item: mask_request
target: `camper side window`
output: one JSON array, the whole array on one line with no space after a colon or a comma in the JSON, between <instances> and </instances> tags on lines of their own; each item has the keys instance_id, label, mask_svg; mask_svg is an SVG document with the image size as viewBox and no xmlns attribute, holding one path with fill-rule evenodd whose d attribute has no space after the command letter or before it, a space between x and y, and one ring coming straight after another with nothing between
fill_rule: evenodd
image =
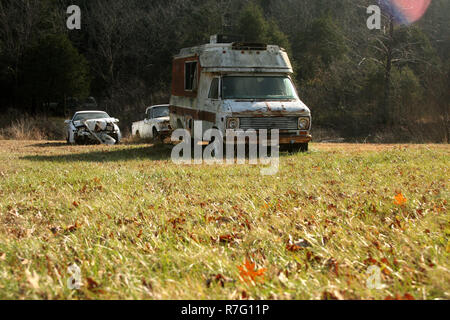
<instances>
[{"instance_id":1,"label":"camper side window","mask_svg":"<svg viewBox=\"0 0 450 320\"><path fill-rule=\"evenodd\" d=\"M186 62L185 67L185 91L195 91L197 88L197 62L195 61L193 62Z\"/></svg>"},{"instance_id":2,"label":"camper side window","mask_svg":"<svg viewBox=\"0 0 450 320\"><path fill-rule=\"evenodd\" d=\"M211 99L215 100L219 99L219 78L214 78L212 81L208 98Z\"/></svg>"}]
</instances>

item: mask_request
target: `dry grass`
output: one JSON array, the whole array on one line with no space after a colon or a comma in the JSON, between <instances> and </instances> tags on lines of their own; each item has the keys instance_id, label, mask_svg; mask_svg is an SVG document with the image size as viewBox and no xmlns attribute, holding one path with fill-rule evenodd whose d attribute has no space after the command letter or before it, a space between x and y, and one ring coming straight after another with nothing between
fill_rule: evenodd
<instances>
[{"instance_id":1,"label":"dry grass","mask_svg":"<svg viewBox=\"0 0 450 320\"><path fill-rule=\"evenodd\" d=\"M318 299L327 298L350 299L383 299L390 296L413 297L417 299L450 299L450 287L448 189L450 149L448 145L381 145L313 144L309 153L292 155L282 154L280 172L274 177L262 177L258 166L176 166L170 160L170 150L164 146L152 147L148 145L94 146L66 146L62 143L0 141L0 298L5 299L111 299L120 298L143 299ZM77 291L70 290L66 284L70 275L66 269L74 262L81 266L83 287ZM385 287L379 290L366 288L367 270L370 265L377 265L382 269L381 280ZM246 260L255 262L255 283L242 281L242 266ZM400 192L407 199L404 205L396 205L393 199Z\"/></svg>"},{"instance_id":2,"label":"dry grass","mask_svg":"<svg viewBox=\"0 0 450 320\"><path fill-rule=\"evenodd\" d=\"M64 119L58 118L32 117L28 116L21 116L16 119L11 121L6 127L0 130L0 140L35 140L37 141L47 139L62 139L64 136Z\"/></svg>"}]
</instances>

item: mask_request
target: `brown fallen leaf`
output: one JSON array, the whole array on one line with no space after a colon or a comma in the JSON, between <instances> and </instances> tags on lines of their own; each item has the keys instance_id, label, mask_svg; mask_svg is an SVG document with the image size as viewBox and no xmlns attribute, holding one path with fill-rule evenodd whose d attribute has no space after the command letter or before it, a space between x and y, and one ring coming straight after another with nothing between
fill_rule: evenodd
<instances>
[{"instance_id":1,"label":"brown fallen leaf","mask_svg":"<svg viewBox=\"0 0 450 320\"><path fill-rule=\"evenodd\" d=\"M173 229L181 229L182 231L182 227L181 226L179 226L186 223L186 219L179 217L178 218L174 218L169 220L168 222L171 224L172 224Z\"/></svg>"},{"instance_id":2,"label":"brown fallen leaf","mask_svg":"<svg viewBox=\"0 0 450 320\"><path fill-rule=\"evenodd\" d=\"M207 288L211 288L210 287L213 282L215 282L221 286L223 288L224 288L226 283L231 283L236 281L229 278L228 278L221 274L216 274L218 275L213 275L209 278L206 280L206 284Z\"/></svg>"},{"instance_id":3,"label":"brown fallen leaf","mask_svg":"<svg viewBox=\"0 0 450 320\"><path fill-rule=\"evenodd\" d=\"M253 229L252 228L250 222L249 223L248 219L244 219L246 220L240 225L244 227L245 227L249 230Z\"/></svg>"},{"instance_id":4,"label":"brown fallen leaf","mask_svg":"<svg viewBox=\"0 0 450 320\"><path fill-rule=\"evenodd\" d=\"M339 264L336 259L332 258L329 258L325 264L329 271L334 273L337 276L339 276Z\"/></svg>"},{"instance_id":5,"label":"brown fallen leaf","mask_svg":"<svg viewBox=\"0 0 450 320\"><path fill-rule=\"evenodd\" d=\"M324 291L322 294L322 300L345 300L345 299L341 293L337 290L332 291L334 292Z\"/></svg>"},{"instance_id":6,"label":"brown fallen leaf","mask_svg":"<svg viewBox=\"0 0 450 320\"><path fill-rule=\"evenodd\" d=\"M65 233L71 233L77 231L81 226L82 225L77 223L79 222L77 222L73 225L69 226L65 229Z\"/></svg>"},{"instance_id":7,"label":"brown fallen leaf","mask_svg":"<svg viewBox=\"0 0 450 320\"><path fill-rule=\"evenodd\" d=\"M286 247L287 250L292 252L296 252L301 250L304 248L312 247L312 245L307 241L303 239L301 239L294 242L289 241L289 242Z\"/></svg>"},{"instance_id":8,"label":"brown fallen leaf","mask_svg":"<svg viewBox=\"0 0 450 320\"><path fill-rule=\"evenodd\" d=\"M409 293L405 293L403 297L404 300L415 300L415 298L411 295Z\"/></svg>"},{"instance_id":9,"label":"brown fallen leaf","mask_svg":"<svg viewBox=\"0 0 450 320\"><path fill-rule=\"evenodd\" d=\"M59 227L51 227L49 228L53 235L56 236L58 232L59 232L61 228Z\"/></svg>"},{"instance_id":10,"label":"brown fallen leaf","mask_svg":"<svg viewBox=\"0 0 450 320\"><path fill-rule=\"evenodd\" d=\"M338 209L336 208L338 207L334 204L329 204L327 207L327 208L329 211L334 210Z\"/></svg>"},{"instance_id":11,"label":"brown fallen leaf","mask_svg":"<svg viewBox=\"0 0 450 320\"><path fill-rule=\"evenodd\" d=\"M300 247L303 248L312 247L312 246L307 240L301 239L299 240L294 243L295 245Z\"/></svg>"},{"instance_id":12,"label":"brown fallen leaf","mask_svg":"<svg viewBox=\"0 0 450 320\"><path fill-rule=\"evenodd\" d=\"M291 252L296 252L302 250L302 248L301 247L294 244L287 244L286 246L286 250L290 251Z\"/></svg>"},{"instance_id":13,"label":"brown fallen leaf","mask_svg":"<svg viewBox=\"0 0 450 320\"><path fill-rule=\"evenodd\" d=\"M306 254L307 261L310 262L321 263L322 259L322 258L323 257L316 255L310 251L307 251Z\"/></svg>"},{"instance_id":14,"label":"brown fallen leaf","mask_svg":"<svg viewBox=\"0 0 450 320\"><path fill-rule=\"evenodd\" d=\"M406 293L402 296L396 293L395 297L391 296L388 296L384 299L387 300L415 300L415 298L411 295L408 293Z\"/></svg>"},{"instance_id":15,"label":"brown fallen leaf","mask_svg":"<svg viewBox=\"0 0 450 320\"><path fill-rule=\"evenodd\" d=\"M81 188L83 189L80 189L80 193L86 193L87 189L87 185L85 185Z\"/></svg>"},{"instance_id":16,"label":"brown fallen leaf","mask_svg":"<svg viewBox=\"0 0 450 320\"><path fill-rule=\"evenodd\" d=\"M153 286L151 281L146 281L145 278L142 278L142 285L150 291L153 291Z\"/></svg>"},{"instance_id":17,"label":"brown fallen leaf","mask_svg":"<svg viewBox=\"0 0 450 320\"><path fill-rule=\"evenodd\" d=\"M364 264L367 265L379 265L379 262L371 257L370 257L364 261Z\"/></svg>"},{"instance_id":18,"label":"brown fallen leaf","mask_svg":"<svg viewBox=\"0 0 450 320\"><path fill-rule=\"evenodd\" d=\"M216 217L218 218L213 218L213 220L219 224L219 227L222 223L223 224L231 223L233 221L231 218L227 217Z\"/></svg>"},{"instance_id":19,"label":"brown fallen leaf","mask_svg":"<svg viewBox=\"0 0 450 320\"><path fill-rule=\"evenodd\" d=\"M219 238L219 242L222 243L233 243L235 240L235 236L233 235L227 234L229 235L221 235Z\"/></svg>"},{"instance_id":20,"label":"brown fallen leaf","mask_svg":"<svg viewBox=\"0 0 450 320\"><path fill-rule=\"evenodd\" d=\"M94 278L88 277L86 278L87 282L87 287L90 291L97 292L102 292L102 290L99 290L100 285L98 285L100 284L93 279Z\"/></svg>"}]
</instances>

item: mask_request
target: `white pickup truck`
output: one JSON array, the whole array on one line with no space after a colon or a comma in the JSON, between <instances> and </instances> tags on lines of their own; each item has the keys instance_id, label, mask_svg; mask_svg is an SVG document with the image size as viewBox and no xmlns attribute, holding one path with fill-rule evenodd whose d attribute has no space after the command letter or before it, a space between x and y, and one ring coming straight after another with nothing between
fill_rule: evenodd
<instances>
[{"instance_id":1,"label":"white pickup truck","mask_svg":"<svg viewBox=\"0 0 450 320\"><path fill-rule=\"evenodd\" d=\"M132 125L132 136L140 138L164 139L170 132L169 105L155 105L147 108L145 114L145 119L141 121L135 122Z\"/></svg>"}]
</instances>

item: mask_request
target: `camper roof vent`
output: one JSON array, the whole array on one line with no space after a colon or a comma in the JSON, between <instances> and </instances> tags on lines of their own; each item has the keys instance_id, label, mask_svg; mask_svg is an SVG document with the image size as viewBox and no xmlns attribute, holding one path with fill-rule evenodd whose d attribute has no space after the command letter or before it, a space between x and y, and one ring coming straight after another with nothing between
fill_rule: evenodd
<instances>
[{"instance_id":1,"label":"camper roof vent","mask_svg":"<svg viewBox=\"0 0 450 320\"><path fill-rule=\"evenodd\" d=\"M238 41L242 41L242 37L241 36L228 34L229 35L223 34L215 34L210 37L210 43L212 44L231 43Z\"/></svg>"},{"instance_id":2,"label":"camper roof vent","mask_svg":"<svg viewBox=\"0 0 450 320\"><path fill-rule=\"evenodd\" d=\"M232 45L232 49L235 50L255 50L262 51L267 50L267 44L257 43L248 43L238 42L234 42Z\"/></svg>"}]
</instances>

